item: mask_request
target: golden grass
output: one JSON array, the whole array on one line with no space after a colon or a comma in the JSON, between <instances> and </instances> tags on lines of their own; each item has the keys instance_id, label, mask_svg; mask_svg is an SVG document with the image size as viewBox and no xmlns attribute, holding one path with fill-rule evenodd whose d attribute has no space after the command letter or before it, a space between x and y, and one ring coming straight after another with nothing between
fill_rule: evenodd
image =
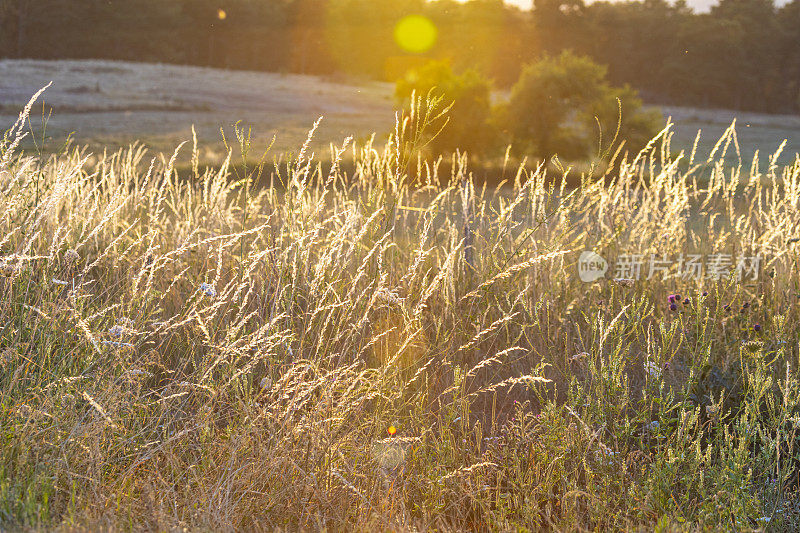
<instances>
[{"instance_id":1,"label":"golden grass","mask_svg":"<svg viewBox=\"0 0 800 533\"><path fill-rule=\"evenodd\" d=\"M175 157L151 159L140 145L104 157L92 166L80 149L44 159L17 151L23 120L0 143L0 365L0 471L0 523L6 528L149 530L443 530L736 529L797 526L791 511L798 470L794 460L798 395L797 238L800 234L800 165L745 170L720 163L736 139L730 130L710 161L672 160L667 131L638 156L618 159L607 179L567 189L565 177L524 171L493 192L473 183L464 157L454 159L452 176L438 175L439 162L414 160L426 114L418 113L402 121L387 146L344 146L356 160L355 174L316 166L307 152L270 172L268 188L254 181L255 172L231 177L230 162L181 180L174 169ZM609 258L625 253L762 253L766 260L757 280L655 279L631 283L581 283L575 261L587 248ZM692 299L671 312L664 299L673 291Z\"/></svg>"}]
</instances>

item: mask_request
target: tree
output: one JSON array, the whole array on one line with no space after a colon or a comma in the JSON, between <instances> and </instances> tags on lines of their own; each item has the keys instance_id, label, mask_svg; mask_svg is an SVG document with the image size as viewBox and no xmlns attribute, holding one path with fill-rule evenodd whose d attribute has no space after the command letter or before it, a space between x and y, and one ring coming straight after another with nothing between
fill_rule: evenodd
<instances>
[{"instance_id":1,"label":"tree","mask_svg":"<svg viewBox=\"0 0 800 533\"><path fill-rule=\"evenodd\" d=\"M642 112L641 101L630 88L613 88L606 81L606 68L595 63L591 59L564 51L560 56L541 60L526 67L512 90L512 94L501 119L516 146L543 158L548 158L556 154L568 159L583 158L590 154L598 137L597 126L598 120L603 130L603 138L608 139L614 135L619 116L617 98L622 102L621 133L622 139L639 142L657 132L656 114Z\"/></svg>"}]
</instances>

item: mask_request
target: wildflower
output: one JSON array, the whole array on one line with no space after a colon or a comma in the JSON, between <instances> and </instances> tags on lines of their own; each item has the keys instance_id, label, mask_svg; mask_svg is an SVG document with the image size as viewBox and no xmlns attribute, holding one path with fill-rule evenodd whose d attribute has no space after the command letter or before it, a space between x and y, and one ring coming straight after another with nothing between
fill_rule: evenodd
<instances>
[{"instance_id":1,"label":"wildflower","mask_svg":"<svg viewBox=\"0 0 800 533\"><path fill-rule=\"evenodd\" d=\"M73 249L68 249L64 254L64 260L66 264L71 265L75 264L80 258L80 257L77 251Z\"/></svg>"},{"instance_id":2,"label":"wildflower","mask_svg":"<svg viewBox=\"0 0 800 533\"><path fill-rule=\"evenodd\" d=\"M581 352L570 356L570 361L573 362L578 362L583 359L589 356L589 352Z\"/></svg>"},{"instance_id":3,"label":"wildflower","mask_svg":"<svg viewBox=\"0 0 800 533\"><path fill-rule=\"evenodd\" d=\"M103 343L104 344L115 347L120 348L133 348L133 343L112 341L104 340Z\"/></svg>"},{"instance_id":4,"label":"wildflower","mask_svg":"<svg viewBox=\"0 0 800 533\"><path fill-rule=\"evenodd\" d=\"M648 360L644 366L645 371L654 379L659 379L661 376L661 370L657 364L652 361Z\"/></svg>"},{"instance_id":5,"label":"wildflower","mask_svg":"<svg viewBox=\"0 0 800 533\"><path fill-rule=\"evenodd\" d=\"M690 304L690 300L688 297L684 299L683 303L684 305L688 305Z\"/></svg>"},{"instance_id":6,"label":"wildflower","mask_svg":"<svg viewBox=\"0 0 800 533\"><path fill-rule=\"evenodd\" d=\"M395 426L391 424L387 431L390 436L394 436L395 435L397 430Z\"/></svg>"},{"instance_id":7,"label":"wildflower","mask_svg":"<svg viewBox=\"0 0 800 533\"><path fill-rule=\"evenodd\" d=\"M675 296L676 300L678 300L678 301L682 299L682 296L681 295L676 293Z\"/></svg>"},{"instance_id":8,"label":"wildflower","mask_svg":"<svg viewBox=\"0 0 800 533\"><path fill-rule=\"evenodd\" d=\"M213 286L205 282L201 284L199 289L207 296L212 297L216 297L217 293Z\"/></svg>"},{"instance_id":9,"label":"wildflower","mask_svg":"<svg viewBox=\"0 0 800 533\"><path fill-rule=\"evenodd\" d=\"M668 296L668 301L672 304L676 303L676 295L672 294Z\"/></svg>"},{"instance_id":10,"label":"wildflower","mask_svg":"<svg viewBox=\"0 0 800 533\"><path fill-rule=\"evenodd\" d=\"M676 304L675 303L671 303L669 307L670 310L673 311L677 311L678 308Z\"/></svg>"},{"instance_id":11,"label":"wildflower","mask_svg":"<svg viewBox=\"0 0 800 533\"><path fill-rule=\"evenodd\" d=\"M703 291L702 295L703 297L707 297L709 293L707 292L709 291Z\"/></svg>"},{"instance_id":12,"label":"wildflower","mask_svg":"<svg viewBox=\"0 0 800 533\"><path fill-rule=\"evenodd\" d=\"M748 302L744 302L742 306L742 309L746 309L750 307L750 303Z\"/></svg>"},{"instance_id":13,"label":"wildflower","mask_svg":"<svg viewBox=\"0 0 800 533\"><path fill-rule=\"evenodd\" d=\"M761 331L762 327L760 324L757 323L753 325L753 327L754 331L759 332Z\"/></svg>"}]
</instances>

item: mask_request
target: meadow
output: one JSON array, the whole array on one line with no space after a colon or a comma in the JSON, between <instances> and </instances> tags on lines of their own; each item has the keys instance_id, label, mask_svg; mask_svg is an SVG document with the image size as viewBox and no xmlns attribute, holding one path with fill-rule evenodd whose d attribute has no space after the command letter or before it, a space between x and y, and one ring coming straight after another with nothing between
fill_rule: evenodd
<instances>
[{"instance_id":1,"label":"meadow","mask_svg":"<svg viewBox=\"0 0 800 533\"><path fill-rule=\"evenodd\" d=\"M620 154L603 179L574 178L543 169L508 168L508 181L492 188L474 181L466 157L454 158L444 174L441 161L417 158L430 113L421 101L384 143L340 141L325 169L311 156L312 130L293 155L272 166L249 166L261 149L238 127L231 140L234 150L215 167L200 167L200 149L191 141L163 157L138 146L91 155L79 147L45 155L22 149L30 105L0 142L0 473L0 523L3 529L264 531L269 530L529 530L788 531L800 528L798 438L800 423L798 245L800 241L800 163L730 167L725 156L736 146L730 129L706 159L674 150L668 129L639 154ZM610 261L605 277L585 282L581 255L590 250ZM191 176L177 174L174 163L182 156L190 161ZM354 160L352 173L337 165L347 153ZM637 255L647 258L642 266L622 259Z\"/></svg>"}]
</instances>

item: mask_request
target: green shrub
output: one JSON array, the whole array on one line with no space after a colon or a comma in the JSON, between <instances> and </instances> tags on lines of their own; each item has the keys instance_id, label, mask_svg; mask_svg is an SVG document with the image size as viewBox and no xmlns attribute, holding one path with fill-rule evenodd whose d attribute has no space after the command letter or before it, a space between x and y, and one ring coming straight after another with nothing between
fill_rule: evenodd
<instances>
[{"instance_id":1,"label":"green shrub","mask_svg":"<svg viewBox=\"0 0 800 533\"><path fill-rule=\"evenodd\" d=\"M641 101L630 87L619 88L611 87L606 79L606 67L594 63L591 59L566 52L555 58L547 58L526 67L514 87L508 104L500 111L499 120L517 148L547 159L556 154L568 159L583 158L598 151L598 139L601 143L601 152L607 150L619 126L618 141L628 140L630 150L637 150L658 131L658 112L643 112Z\"/></svg>"}]
</instances>

